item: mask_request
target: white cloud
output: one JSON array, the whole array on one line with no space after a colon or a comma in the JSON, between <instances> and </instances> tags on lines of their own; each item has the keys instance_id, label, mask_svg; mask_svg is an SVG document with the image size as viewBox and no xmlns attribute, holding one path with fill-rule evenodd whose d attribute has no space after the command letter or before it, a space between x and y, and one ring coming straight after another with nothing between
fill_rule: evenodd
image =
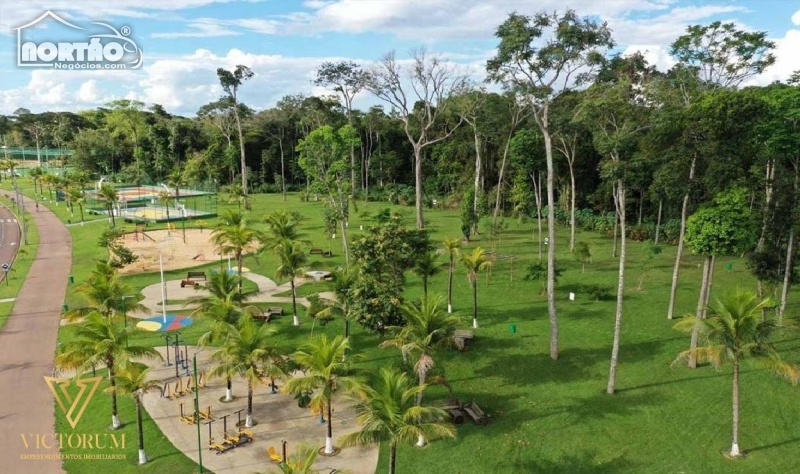
<instances>
[{"instance_id":1,"label":"white cloud","mask_svg":"<svg viewBox=\"0 0 800 474\"><path fill-rule=\"evenodd\" d=\"M791 18L792 23L795 25L800 26L800 10L796 11Z\"/></svg>"},{"instance_id":2,"label":"white cloud","mask_svg":"<svg viewBox=\"0 0 800 474\"><path fill-rule=\"evenodd\" d=\"M177 38L196 37L200 38L226 36L237 35L241 35L242 33L228 29L219 22L212 19L198 19L189 22L187 26L192 31L176 32L162 32L150 34L154 38Z\"/></svg>"},{"instance_id":3,"label":"white cloud","mask_svg":"<svg viewBox=\"0 0 800 474\"><path fill-rule=\"evenodd\" d=\"M77 97L78 101L85 103L95 103L99 100L100 94L97 84L97 80L93 79L83 83L80 87L78 91Z\"/></svg>"},{"instance_id":4,"label":"white cloud","mask_svg":"<svg viewBox=\"0 0 800 474\"><path fill-rule=\"evenodd\" d=\"M800 29L792 29L787 31L782 38L773 38L776 44L774 52L776 59L775 64L769 68L760 76L749 81L747 85L765 85L778 80L784 81L789 78L792 73L796 71L800 71L800 57L797 53L800 49Z\"/></svg>"}]
</instances>

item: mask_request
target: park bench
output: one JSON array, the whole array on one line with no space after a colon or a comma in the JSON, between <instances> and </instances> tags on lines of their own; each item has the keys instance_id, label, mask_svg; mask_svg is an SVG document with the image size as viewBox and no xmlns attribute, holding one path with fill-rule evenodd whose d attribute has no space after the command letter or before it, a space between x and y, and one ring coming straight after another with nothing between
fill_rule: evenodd
<instances>
[{"instance_id":1,"label":"park bench","mask_svg":"<svg viewBox=\"0 0 800 474\"><path fill-rule=\"evenodd\" d=\"M189 271L186 278L182 280L180 285L181 287L199 285L199 281L205 282L207 281L205 272L199 272L195 271L195 272Z\"/></svg>"},{"instance_id":2,"label":"park bench","mask_svg":"<svg viewBox=\"0 0 800 474\"><path fill-rule=\"evenodd\" d=\"M456 347L460 351L466 350L467 342L474 338L474 332L467 330L456 330L453 335L454 341Z\"/></svg>"},{"instance_id":3,"label":"park bench","mask_svg":"<svg viewBox=\"0 0 800 474\"><path fill-rule=\"evenodd\" d=\"M491 417L483 411L477 404L474 400L469 404L463 407L463 411L472 419L475 424L480 425L484 425L488 423Z\"/></svg>"},{"instance_id":4,"label":"park bench","mask_svg":"<svg viewBox=\"0 0 800 474\"><path fill-rule=\"evenodd\" d=\"M310 255L323 255L324 253L323 249L319 248L311 248L309 252Z\"/></svg>"},{"instance_id":5,"label":"park bench","mask_svg":"<svg viewBox=\"0 0 800 474\"><path fill-rule=\"evenodd\" d=\"M457 398L449 398L442 403L442 408L449 414L451 419L454 424L458 425L463 424L466 416L464 412L460 403Z\"/></svg>"}]
</instances>

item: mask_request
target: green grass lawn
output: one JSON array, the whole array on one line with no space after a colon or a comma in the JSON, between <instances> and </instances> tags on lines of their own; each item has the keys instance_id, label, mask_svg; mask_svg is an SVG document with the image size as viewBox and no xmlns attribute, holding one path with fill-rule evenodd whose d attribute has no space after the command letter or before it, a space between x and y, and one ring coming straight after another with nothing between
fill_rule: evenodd
<instances>
[{"instance_id":1,"label":"green grass lawn","mask_svg":"<svg viewBox=\"0 0 800 474\"><path fill-rule=\"evenodd\" d=\"M29 225L28 223L27 245L22 242L18 243L20 249L13 263L9 262L12 266L8 275L9 277L7 281L0 282L0 299L13 298L17 296L25 280L36 255L36 249L39 242L39 235L38 230L33 220L27 211ZM8 303L0 303L0 330L3 327L8 317L13 309L13 302ZM16 213L15 206L11 200L6 198L2 198L0 204L4 205Z\"/></svg>"},{"instance_id":2,"label":"green grass lawn","mask_svg":"<svg viewBox=\"0 0 800 474\"><path fill-rule=\"evenodd\" d=\"M787 383L760 369L747 366L742 375L740 445L749 455L744 461L729 461L719 454L730 446L730 370L705 367L694 370L670 365L677 354L688 347L688 336L671 329L674 323L665 319L675 247L667 247L645 279L642 291L635 291L645 246L631 241L616 396L605 395L616 301L593 301L584 290L593 284L616 287L617 260L611 257L611 239L598 234L579 232L577 239L591 244L594 259L581 274L580 265L568 252L568 229L558 228L557 259L566 269L557 286L561 358L553 362L548 355L549 327L546 302L538 282L523 281L526 266L537 258L532 224L511 222L499 239L480 234L466 249L479 245L516 259L497 262L490 276L479 277L479 327L467 352L441 350L434 355L438 366L444 370L456 396L465 403L474 400L493 417L489 426L460 425L456 440L435 442L426 448L400 447L397 472L441 473L576 473L580 472L705 473L791 472L795 470L800 416L798 392ZM340 240L331 241L323 232L320 203L302 202L294 194L284 203L278 195L253 195L253 220L275 209L295 210L308 217L303 226L314 246L333 250L335 257L311 259L317 268L330 270L344 264ZM108 469L124 472L191 472L191 463L166 442L153 442L148 449L154 461L141 468L135 467L135 442L126 463L66 464L69 472L100 472ZM72 227L76 284L86 279L98 254L96 242L103 223ZM399 350L378 348L379 338L353 325L352 344L363 356L362 369L402 364ZM285 315L269 324L277 331L274 344L290 352L308 338L312 325L301 309L301 327L291 326L290 305L284 305ZM719 259L715 276L714 295L740 287L755 288L742 259ZM700 281L700 257L685 257L678 296L677 315L694 310ZM427 210L434 241L455 236L460 222L456 212ZM467 329L471 319L471 290L460 264L454 279L454 305ZM273 277L278 263L273 255L247 257L244 264L254 272ZM105 429L110 419L107 404L98 397L93 403L91 429ZM778 345L787 359L800 363L798 337L786 334ZM125 278L134 291L159 280L156 273ZM351 239L370 221L359 216L366 207L361 203L350 224ZM430 293L446 294L447 275L443 272L430 280ZM406 297L413 299L422 295L421 281L409 273ZM181 334L191 343L208 328L201 320ZM339 334L344 330L339 320L322 327L315 325L315 333ZM447 397L446 389L435 385L425 394L428 402ZM331 289L328 283L301 285L299 295ZM163 345L162 335L146 334L135 336L148 345ZM132 421L133 402L121 401L124 422ZM788 313L794 317L800 309L800 300L792 293ZM388 453L383 446L378 471L387 471ZM162 436L154 425L148 424L148 437L156 441ZM73 327L61 329L61 342L70 339ZM66 299L72 305L83 303L71 290ZM374 212L389 206L371 202L365 209ZM411 208L402 208L413 225ZM184 271L168 273L168 278L179 277ZM576 293L576 301L569 301L569 292Z\"/></svg>"}]
</instances>

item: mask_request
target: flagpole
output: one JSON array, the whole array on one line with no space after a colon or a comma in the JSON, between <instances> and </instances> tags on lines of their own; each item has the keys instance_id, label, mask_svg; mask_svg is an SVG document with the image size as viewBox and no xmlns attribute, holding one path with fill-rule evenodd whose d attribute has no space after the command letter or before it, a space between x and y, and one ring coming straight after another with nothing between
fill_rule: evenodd
<instances>
[{"instance_id":1,"label":"flagpole","mask_svg":"<svg viewBox=\"0 0 800 474\"><path fill-rule=\"evenodd\" d=\"M159 252L160 275L161 277L162 301L162 310L163 322L165 325L167 321L166 308L166 287L164 278L163 261L162 256Z\"/></svg>"}]
</instances>

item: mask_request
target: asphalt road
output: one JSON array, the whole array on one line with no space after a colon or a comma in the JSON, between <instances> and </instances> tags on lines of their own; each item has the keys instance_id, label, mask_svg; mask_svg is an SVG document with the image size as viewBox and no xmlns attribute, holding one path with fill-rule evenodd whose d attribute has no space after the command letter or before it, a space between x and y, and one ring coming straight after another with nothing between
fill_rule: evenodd
<instances>
[{"instance_id":1,"label":"asphalt road","mask_svg":"<svg viewBox=\"0 0 800 474\"><path fill-rule=\"evenodd\" d=\"M23 286L18 294L11 313L0 333L0 474L58 474L62 472L57 444L49 449L44 448L44 442L52 444L55 422L54 399L43 376L53 376L53 361L60 319L61 305L64 300L71 263L71 235L61 221L42 205L37 213L33 203L26 200L26 206L32 216L40 235L38 248L28 247L27 252L36 254ZM19 245L20 229L8 210L0 208L0 263L10 261ZM36 436L46 436L42 446L35 445ZM29 445L25 446L26 437Z\"/></svg>"}]
</instances>

